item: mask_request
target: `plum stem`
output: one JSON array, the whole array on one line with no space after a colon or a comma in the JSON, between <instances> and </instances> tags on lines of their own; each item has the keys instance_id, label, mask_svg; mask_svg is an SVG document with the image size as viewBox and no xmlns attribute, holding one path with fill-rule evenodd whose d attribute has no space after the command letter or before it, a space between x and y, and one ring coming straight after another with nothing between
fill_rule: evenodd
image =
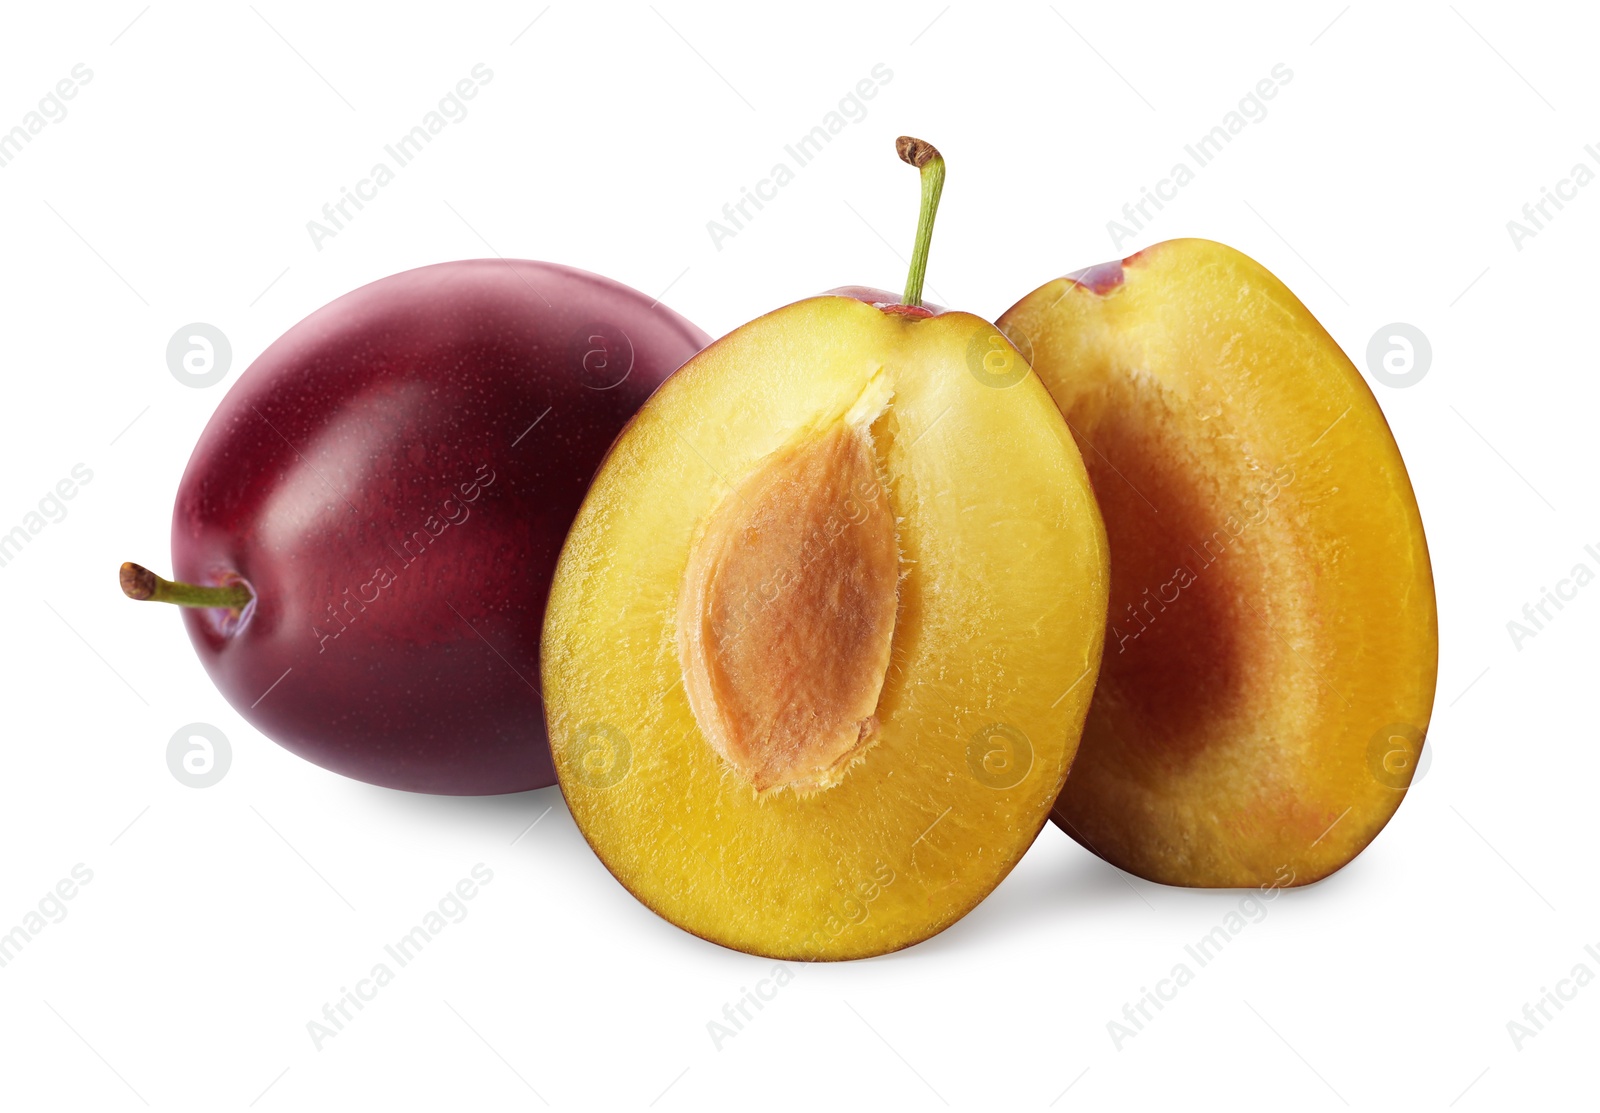
<instances>
[{"instance_id":1,"label":"plum stem","mask_svg":"<svg viewBox=\"0 0 1600 1113\"><path fill-rule=\"evenodd\" d=\"M896 151L903 161L919 169L921 180L921 194L917 232L903 299L905 305L920 308L933 227L945 178L945 162L938 150L931 144L916 138L901 136L896 141Z\"/></svg>"},{"instance_id":2,"label":"plum stem","mask_svg":"<svg viewBox=\"0 0 1600 1113\"><path fill-rule=\"evenodd\" d=\"M140 565L126 561L121 565L119 576L120 585L125 595L134 600L164 602L187 607L224 608L235 611L241 610L253 599L249 588L241 582L218 586L204 586L166 580Z\"/></svg>"}]
</instances>

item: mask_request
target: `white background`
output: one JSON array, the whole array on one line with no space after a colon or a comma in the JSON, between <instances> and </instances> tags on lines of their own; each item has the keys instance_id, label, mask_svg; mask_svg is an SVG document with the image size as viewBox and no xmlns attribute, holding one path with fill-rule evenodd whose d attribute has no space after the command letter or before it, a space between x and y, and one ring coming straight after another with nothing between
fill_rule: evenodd
<instances>
[{"instance_id":1,"label":"white background","mask_svg":"<svg viewBox=\"0 0 1600 1113\"><path fill-rule=\"evenodd\" d=\"M1594 491L1596 183L1517 250L1505 225L1600 142L1593 10L1524 4L1105 5L736 5L504 6L130 3L8 6L0 26L0 130L9 129L80 62L94 78L0 175L4 384L0 533L81 462L94 478L0 575L6 763L0 786L0 932L19 922L79 862L94 878L0 975L0 1103L9 1108L587 1108L1149 1108L1161 1103L1217 1107L1487 1109L1591 1095L1600 988L1587 987L1518 1051L1506 1024L1600 945L1594 861L1596 586L1518 649L1506 625L1600 543ZM1177 235L1218 238L1261 260L1299 294L1358 363L1381 326L1407 321L1432 339L1433 366L1416 387L1374 386L1410 467L1431 543L1443 636L1430 768L1369 852L1327 882L1281 896L1137 1036L1116 1048L1106 1026L1239 903L1239 894L1162 888L1118 873L1051 828L983 906L937 939L880 960L802 968L740 1035L716 1048L706 1025L775 965L688 937L635 903L588 852L554 789L492 800L412 797L345 780L294 758L248 727L210 686L175 615L124 602L112 574L125 558L167 568L170 501L194 440L229 386L273 337L354 286L424 263L496 253L566 262L657 294L715 336L775 306L847 282L899 287L915 221L916 179L891 151L900 132L935 141L951 164L930 270L931 300L992 317L1048 278ZM319 252L306 225L480 61L495 76L456 123ZM305 1027L480 861L495 877L446 932L319 1052ZM1294 77L1253 124L1134 240L1114 246L1106 225L1280 62ZM893 81L755 220L717 251L705 227L880 62ZM215 323L233 342L234 368L217 388L186 388L166 368L168 337L192 321ZM167 771L167 739L193 721L216 724L233 744L233 767L215 788L186 788Z\"/></svg>"}]
</instances>

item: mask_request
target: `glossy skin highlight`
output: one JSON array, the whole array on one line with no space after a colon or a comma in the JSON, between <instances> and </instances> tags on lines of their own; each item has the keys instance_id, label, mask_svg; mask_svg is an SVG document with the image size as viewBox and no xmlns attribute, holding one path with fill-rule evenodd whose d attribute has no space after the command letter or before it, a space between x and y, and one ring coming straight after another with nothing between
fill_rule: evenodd
<instances>
[{"instance_id":1,"label":"glossy skin highlight","mask_svg":"<svg viewBox=\"0 0 1600 1113\"><path fill-rule=\"evenodd\" d=\"M243 614L185 608L184 619L201 662L230 703L258 729L300 756L343 775L391 788L457 795L518 792L554 783L539 692L539 637L548 586L565 533L607 448L655 387L708 341L692 324L633 289L586 272L535 261L473 260L423 267L374 282L311 314L266 350L230 390L200 438L179 487L172 527L174 578L203 585L243 579L256 597Z\"/></svg>"}]
</instances>

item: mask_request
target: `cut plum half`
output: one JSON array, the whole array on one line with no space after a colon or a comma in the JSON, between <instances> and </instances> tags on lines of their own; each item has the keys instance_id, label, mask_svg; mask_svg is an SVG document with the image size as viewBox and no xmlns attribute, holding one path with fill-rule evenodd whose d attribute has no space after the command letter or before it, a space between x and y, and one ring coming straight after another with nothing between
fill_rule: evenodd
<instances>
[{"instance_id":1,"label":"cut plum half","mask_svg":"<svg viewBox=\"0 0 1600 1113\"><path fill-rule=\"evenodd\" d=\"M1265 268L1233 249L1204 240L1176 240L1048 284L1023 299L999 320L1060 406L1083 452L1108 532L1113 565L1105 659L1077 761L1054 814L1066 832L1113 864L1153 881L1211 887L1305 884L1339 869L1368 845L1397 809L1417 767L1434 697L1437 662L1435 594L1421 518L1401 455L1371 391L1344 353L1299 300Z\"/></svg>"},{"instance_id":2,"label":"cut plum half","mask_svg":"<svg viewBox=\"0 0 1600 1113\"><path fill-rule=\"evenodd\" d=\"M936 934L977 904L1013 867L1044 823L1073 758L1101 656L1109 577L1104 533L1083 462L1052 399L993 325L965 313L892 313L851 296L818 296L778 310L735 331L683 366L641 410L602 466L565 544L549 602L543 642L543 684L557 772L575 821L606 866L641 902L684 929L729 948L786 959L845 959L889 952Z\"/></svg>"}]
</instances>

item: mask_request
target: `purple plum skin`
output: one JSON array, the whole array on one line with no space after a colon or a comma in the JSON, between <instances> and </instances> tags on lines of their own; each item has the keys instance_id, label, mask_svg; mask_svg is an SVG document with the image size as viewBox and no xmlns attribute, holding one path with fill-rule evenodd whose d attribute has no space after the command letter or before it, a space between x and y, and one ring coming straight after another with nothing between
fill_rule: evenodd
<instances>
[{"instance_id":1,"label":"purple plum skin","mask_svg":"<svg viewBox=\"0 0 1600 1113\"><path fill-rule=\"evenodd\" d=\"M460 796L514 792L555 784L539 692L539 645L546 597L563 540L596 469L618 433L655 388L709 339L689 322L635 290L596 275L548 263L494 259L444 263L392 275L339 298L291 328L240 376L204 430L180 484L171 528L175 579L208 585L243 580L256 596L245 612L184 608L187 630L205 668L228 701L257 728L295 754L344 776L395 789Z\"/></svg>"}]
</instances>

